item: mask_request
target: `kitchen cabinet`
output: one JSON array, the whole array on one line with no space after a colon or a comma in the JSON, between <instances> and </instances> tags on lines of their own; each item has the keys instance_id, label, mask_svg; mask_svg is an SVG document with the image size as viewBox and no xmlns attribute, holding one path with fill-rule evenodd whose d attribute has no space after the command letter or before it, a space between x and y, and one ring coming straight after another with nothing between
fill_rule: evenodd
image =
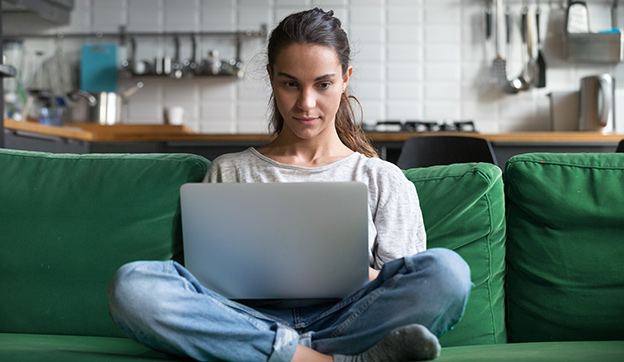
<instances>
[{"instance_id":1,"label":"kitchen cabinet","mask_svg":"<svg viewBox=\"0 0 624 362\"><path fill-rule=\"evenodd\" d=\"M8 149L14 149L44 152L59 153L72 153L81 154L90 153L89 142L69 138L32 132L8 130L7 128L4 132L4 147Z\"/></svg>"}]
</instances>

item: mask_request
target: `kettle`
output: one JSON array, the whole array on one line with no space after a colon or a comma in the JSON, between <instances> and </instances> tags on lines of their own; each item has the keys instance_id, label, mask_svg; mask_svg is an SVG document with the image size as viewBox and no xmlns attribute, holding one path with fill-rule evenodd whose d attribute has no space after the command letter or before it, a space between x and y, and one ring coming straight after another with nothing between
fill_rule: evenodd
<instances>
[{"instance_id":1,"label":"kettle","mask_svg":"<svg viewBox=\"0 0 624 362\"><path fill-rule=\"evenodd\" d=\"M579 99L579 131L596 131L604 133L614 132L614 121L615 105L614 98L615 90L613 78L608 74L601 74L603 75L589 76L581 79Z\"/></svg>"}]
</instances>

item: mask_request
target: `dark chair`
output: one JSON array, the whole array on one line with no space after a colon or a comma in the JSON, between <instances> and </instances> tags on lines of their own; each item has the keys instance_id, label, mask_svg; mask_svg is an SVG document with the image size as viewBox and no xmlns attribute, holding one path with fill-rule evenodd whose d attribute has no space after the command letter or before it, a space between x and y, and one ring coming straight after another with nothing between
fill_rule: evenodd
<instances>
[{"instance_id":1,"label":"dark chair","mask_svg":"<svg viewBox=\"0 0 624 362\"><path fill-rule=\"evenodd\" d=\"M620 141L616 150L616 152L620 153L624 153L624 139Z\"/></svg>"},{"instance_id":2,"label":"dark chair","mask_svg":"<svg viewBox=\"0 0 624 362\"><path fill-rule=\"evenodd\" d=\"M400 155L396 164L402 169L406 169L420 167L426 167L438 165L447 165L455 163L484 162L490 163L498 165L496 159L492 146L489 141L481 138L464 136L425 136L409 138L405 141Z\"/></svg>"}]
</instances>

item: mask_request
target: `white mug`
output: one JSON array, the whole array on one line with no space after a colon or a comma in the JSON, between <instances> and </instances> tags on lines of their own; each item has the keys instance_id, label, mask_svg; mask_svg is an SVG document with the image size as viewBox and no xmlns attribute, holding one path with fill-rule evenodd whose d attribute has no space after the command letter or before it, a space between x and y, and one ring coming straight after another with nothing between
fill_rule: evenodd
<instances>
[{"instance_id":1,"label":"white mug","mask_svg":"<svg viewBox=\"0 0 624 362\"><path fill-rule=\"evenodd\" d=\"M182 125L184 121L184 108L180 106L171 106L165 108L164 116L166 125L167 124L174 125Z\"/></svg>"}]
</instances>

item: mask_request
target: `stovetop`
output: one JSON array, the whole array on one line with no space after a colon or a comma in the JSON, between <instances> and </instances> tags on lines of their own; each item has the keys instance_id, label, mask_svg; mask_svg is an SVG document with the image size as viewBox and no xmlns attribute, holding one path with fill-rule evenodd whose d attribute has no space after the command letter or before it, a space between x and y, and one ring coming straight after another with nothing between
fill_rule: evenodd
<instances>
[{"instance_id":1,"label":"stovetop","mask_svg":"<svg viewBox=\"0 0 624 362\"><path fill-rule=\"evenodd\" d=\"M415 121L407 120L405 121L391 120L379 121L372 125L364 125L363 127L365 131L376 132L477 132L475 126L474 121Z\"/></svg>"}]
</instances>

